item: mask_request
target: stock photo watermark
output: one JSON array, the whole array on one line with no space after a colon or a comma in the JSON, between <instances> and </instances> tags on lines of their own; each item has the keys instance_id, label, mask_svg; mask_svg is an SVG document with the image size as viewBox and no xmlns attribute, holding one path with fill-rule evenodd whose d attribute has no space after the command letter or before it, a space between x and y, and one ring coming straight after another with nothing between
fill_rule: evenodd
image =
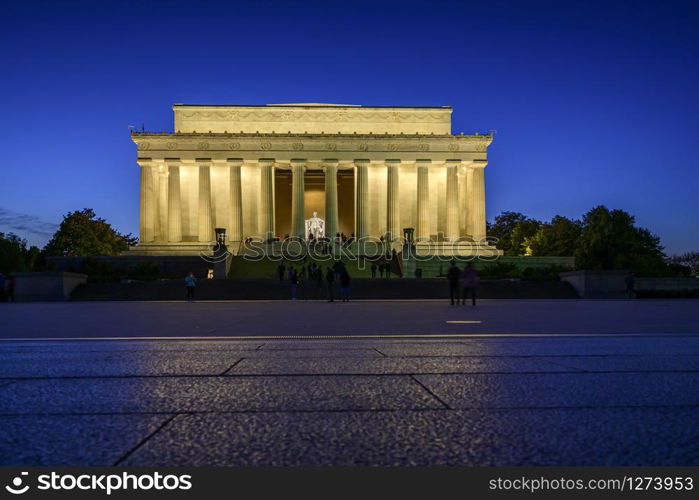
<instances>
[{"instance_id":1,"label":"stock photo watermark","mask_svg":"<svg viewBox=\"0 0 699 500\"><path fill-rule=\"evenodd\" d=\"M384 238L368 237L343 241L326 238L306 239L298 237L274 238L267 239L251 237L242 242L234 242L229 246L237 248L237 252L219 240L208 247L209 253L201 252L199 257L212 264L223 262L233 256L238 256L247 261L302 262L308 259L321 262L342 261L357 262L358 269L364 269L367 262L397 257L405 261L412 260L416 262L438 261L447 263L455 259L464 262L495 262L500 255L494 248L499 239L492 237L487 237L477 241L471 239L463 238L453 241L426 239L411 242L402 237L389 240Z\"/></svg>"}]
</instances>

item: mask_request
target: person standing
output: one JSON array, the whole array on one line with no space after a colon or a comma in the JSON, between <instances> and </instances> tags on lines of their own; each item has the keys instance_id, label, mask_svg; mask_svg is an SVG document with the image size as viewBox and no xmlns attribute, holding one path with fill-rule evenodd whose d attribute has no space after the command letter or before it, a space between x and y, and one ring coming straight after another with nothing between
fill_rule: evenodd
<instances>
[{"instance_id":1,"label":"person standing","mask_svg":"<svg viewBox=\"0 0 699 500\"><path fill-rule=\"evenodd\" d=\"M190 272L184 279L186 287L186 300L192 302L195 300L195 289L197 281L194 273L190 271Z\"/></svg>"},{"instance_id":2,"label":"person standing","mask_svg":"<svg viewBox=\"0 0 699 500\"><path fill-rule=\"evenodd\" d=\"M328 266L328 269L325 277L327 285L328 295L329 299L328 302L334 302L333 292L333 288L335 279L335 273L332 267Z\"/></svg>"},{"instance_id":3,"label":"person standing","mask_svg":"<svg viewBox=\"0 0 699 500\"><path fill-rule=\"evenodd\" d=\"M449 289L451 305L454 305L456 300L457 305L459 301L459 280L461 276L461 272L457 266L455 260L451 260L451 265L447 273L447 277L449 285Z\"/></svg>"},{"instance_id":4,"label":"person standing","mask_svg":"<svg viewBox=\"0 0 699 500\"><path fill-rule=\"evenodd\" d=\"M336 260L333 265L333 270L337 277L339 278L339 277L341 273L344 268L344 266L341 260Z\"/></svg>"},{"instance_id":5,"label":"person standing","mask_svg":"<svg viewBox=\"0 0 699 500\"><path fill-rule=\"evenodd\" d=\"M297 296L297 292L299 281L298 275L296 271L297 270L294 270L291 276L290 282L291 292L291 300L296 300Z\"/></svg>"},{"instance_id":6,"label":"person standing","mask_svg":"<svg viewBox=\"0 0 699 500\"><path fill-rule=\"evenodd\" d=\"M283 262L281 262L277 268L277 272L279 277L279 280L280 282L284 280L284 273L286 268Z\"/></svg>"},{"instance_id":7,"label":"person standing","mask_svg":"<svg viewBox=\"0 0 699 500\"><path fill-rule=\"evenodd\" d=\"M624 280L626 287L626 291L628 298L632 299L635 298L635 276L633 272L629 271Z\"/></svg>"},{"instance_id":8,"label":"person standing","mask_svg":"<svg viewBox=\"0 0 699 500\"><path fill-rule=\"evenodd\" d=\"M342 302L350 302L350 277L349 273L344 269L340 276L341 294Z\"/></svg>"},{"instance_id":9,"label":"person standing","mask_svg":"<svg viewBox=\"0 0 699 500\"><path fill-rule=\"evenodd\" d=\"M371 273L371 277L372 279L376 278L377 270L377 266L375 262L372 262L371 266L370 267Z\"/></svg>"},{"instance_id":10,"label":"person standing","mask_svg":"<svg viewBox=\"0 0 699 500\"><path fill-rule=\"evenodd\" d=\"M5 277L3 273L0 273L0 302L5 302L5 295L6 281Z\"/></svg>"},{"instance_id":11,"label":"person standing","mask_svg":"<svg viewBox=\"0 0 699 500\"><path fill-rule=\"evenodd\" d=\"M462 300L461 304L465 306L467 295L471 295L472 305L476 306L476 290L478 283L478 275L476 270L470 262L469 262L464 269L462 276Z\"/></svg>"}]
</instances>

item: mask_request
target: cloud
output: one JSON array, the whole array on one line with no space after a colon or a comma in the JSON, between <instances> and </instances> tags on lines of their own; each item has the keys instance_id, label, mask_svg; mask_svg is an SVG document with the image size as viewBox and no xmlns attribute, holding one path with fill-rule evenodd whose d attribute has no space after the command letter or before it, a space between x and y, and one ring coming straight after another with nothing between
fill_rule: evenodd
<instances>
[{"instance_id":1,"label":"cloud","mask_svg":"<svg viewBox=\"0 0 699 500\"><path fill-rule=\"evenodd\" d=\"M44 238L50 238L57 229L58 224L45 221L38 217L33 215L16 212L6 208L0 207L0 227L5 227L21 236L25 237L28 234Z\"/></svg>"}]
</instances>

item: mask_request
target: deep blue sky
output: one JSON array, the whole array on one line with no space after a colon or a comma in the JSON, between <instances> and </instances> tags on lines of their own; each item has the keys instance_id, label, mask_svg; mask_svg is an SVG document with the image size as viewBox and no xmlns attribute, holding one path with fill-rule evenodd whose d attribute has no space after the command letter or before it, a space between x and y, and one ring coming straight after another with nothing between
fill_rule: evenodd
<instances>
[{"instance_id":1,"label":"deep blue sky","mask_svg":"<svg viewBox=\"0 0 699 500\"><path fill-rule=\"evenodd\" d=\"M172 103L259 104L285 102L323 102L374 105L453 105L453 133L497 130L486 171L488 220L504 210L516 210L544 220L556 214L578 217L597 203L626 210L637 216L637 222L659 235L668 252L699 250L699 175L699 2L482 1L424 2L283 2L147 2L3 2L0 41L2 113L0 120L0 231L13 231L40 245L67 211L90 206L122 232L138 233L138 169L126 126L144 123L147 129L172 131Z\"/></svg>"}]
</instances>

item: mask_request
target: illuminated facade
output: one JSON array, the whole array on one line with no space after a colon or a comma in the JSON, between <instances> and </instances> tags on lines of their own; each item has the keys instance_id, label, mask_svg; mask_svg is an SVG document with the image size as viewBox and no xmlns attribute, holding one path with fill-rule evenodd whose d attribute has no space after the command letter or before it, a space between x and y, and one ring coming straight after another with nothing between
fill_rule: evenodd
<instances>
[{"instance_id":1,"label":"illuminated facade","mask_svg":"<svg viewBox=\"0 0 699 500\"><path fill-rule=\"evenodd\" d=\"M484 171L492 135L451 135L451 107L377 107L325 104L287 104L252 106L190 105L174 105L174 133L131 133L139 151L137 161L141 171L140 200L140 244L131 251L148 254L183 255L200 253L214 238L214 227L225 228L230 248L235 251L241 241L249 237L265 239L304 236L306 220L315 212L324 220L326 237L341 234L358 238L401 238L404 228L413 228L416 241L430 240L440 245L461 240L462 254L486 237Z\"/></svg>"}]
</instances>

